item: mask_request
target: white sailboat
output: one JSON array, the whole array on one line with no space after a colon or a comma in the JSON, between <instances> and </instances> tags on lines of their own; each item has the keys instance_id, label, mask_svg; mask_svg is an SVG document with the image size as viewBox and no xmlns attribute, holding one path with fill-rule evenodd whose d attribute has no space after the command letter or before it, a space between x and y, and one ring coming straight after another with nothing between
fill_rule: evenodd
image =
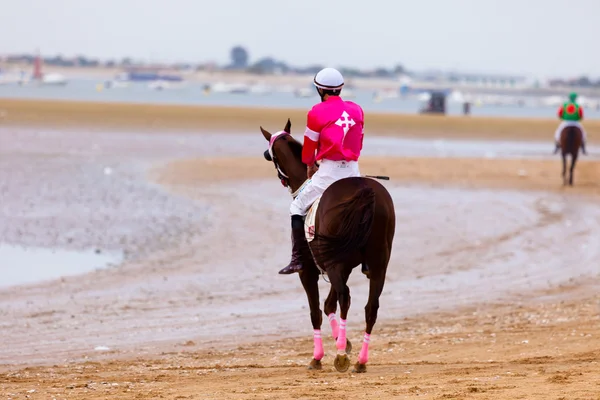
<instances>
[{"instance_id":1,"label":"white sailboat","mask_svg":"<svg viewBox=\"0 0 600 400\"><path fill-rule=\"evenodd\" d=\"M33 74L29 80L41 86L63 86L68 83L67 79L61 74L57 73L44 74L42 71L42 59L39 52L34 61L34 69Z\"/></svg>"}]
</instances>

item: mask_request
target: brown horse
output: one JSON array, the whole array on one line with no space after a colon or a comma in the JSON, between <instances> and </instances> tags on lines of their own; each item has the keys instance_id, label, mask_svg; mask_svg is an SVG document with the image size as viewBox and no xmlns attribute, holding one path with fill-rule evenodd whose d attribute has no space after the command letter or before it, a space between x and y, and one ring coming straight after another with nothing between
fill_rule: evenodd
<instances>
[{"instance_id":1,"label":"brown horse","mask_svg":"<svg viewBox=\"0 0 600 400\"><path fill-rule=\"evenodd\" d=\"M318 282L320 273L326 273L331 283L329 294L324 303L324 313L328 316L338 351L334 363L337 370L343 372L349 368L350 362L348 354L351 350L351 344L346 337L346 321L350 303L350 294L347 282L354 267L362 264L370 281L368 301L365 307L365 318L366 326L363 344L354 368L354 372L365 372L368 358L368 347L371 333L377 318L379 299L383 289L395 231L395 212L392 198L383 185L373 179L362 177L352 177L336 181L327 188L321 197L316 217L314 238L306 249L309 254L303 254L304 266L299 276L307 295L314 332L314 355L308 369L322 369L321 363L324 353L321 336L322 315L319 306L319 295ZM284 130L272 135L261 127L262 134L269 143L269 149L264 154L266 160L274 163L279 178L284 186L288 187L293 196L307 180L307 166L301 161L302 145L290 135L291 124L289 118ZM340 305L340 321L338 326L336 314L338 301Z\"/></svg>"},{"instance_id":2,"label":"brown horse","mask_svg":"<svg viewBox=\"0 0 600 400\"><path fill-rule=\"evenodd\" d=\"M573 185L573 175L579 152L583 142L583 136L581 130L575 126L567 126L561 131L560 138L560 145L563 165L562 176L564 185ZM571 154L571 159L570 172L568 180L566 175L567 165L567 155Z\"/></svg>"}]
</instances>

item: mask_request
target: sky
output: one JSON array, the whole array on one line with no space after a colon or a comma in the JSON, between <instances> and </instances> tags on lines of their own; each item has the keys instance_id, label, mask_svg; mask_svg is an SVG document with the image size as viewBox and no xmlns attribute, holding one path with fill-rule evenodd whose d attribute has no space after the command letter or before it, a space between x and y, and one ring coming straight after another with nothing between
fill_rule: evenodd
<instances>
[{"instance_id":1,"label":"sky","mask_svg":"<svg viewBox=\"0 0 600 400\"><path fill-rule=\"evenodd\" d=\"M228 62L231 46L242 45L248 49L252 61L268 55L295 65L349 66L362 68L391 67L400 64L411 70L435 69L493 73L510 73L541 77L589 75L595 77L600 76L600 53L597 49L600 38L600 0L503 0L216 0L4 0L0 6L0 54L33 52L38 48L46 55L74 56L79 54L107 59L129 56L143 61Z\"/></svg>"}]
</instances>

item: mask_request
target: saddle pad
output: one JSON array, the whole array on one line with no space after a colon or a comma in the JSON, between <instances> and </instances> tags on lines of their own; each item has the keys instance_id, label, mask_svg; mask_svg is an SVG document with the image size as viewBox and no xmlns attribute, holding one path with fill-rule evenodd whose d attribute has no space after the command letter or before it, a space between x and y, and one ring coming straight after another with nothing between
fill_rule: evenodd
<instances>
[{"instance_id":1,"label":"saddle pad","mask_svg":"<svg viewBox=\"0 0 600 400\"><path fill-rule=\"evenodd\" d=\"M320 200L320 196L311 206L306 216L305 221L305 235L308 242L310 242L314 239L316 215Z\"/></svg>"}]
</instances>

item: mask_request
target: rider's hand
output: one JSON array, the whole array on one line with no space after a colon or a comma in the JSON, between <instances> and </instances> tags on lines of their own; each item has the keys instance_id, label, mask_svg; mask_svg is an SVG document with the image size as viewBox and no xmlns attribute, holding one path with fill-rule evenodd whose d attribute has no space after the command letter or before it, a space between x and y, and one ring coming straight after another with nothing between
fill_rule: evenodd
<instances>
[{"instance_id":1,"label":"rider's hand","mask_svg":"<svg viewBox=\"0 0 600 400\"><path fill-rule=\"evenodd\" d=\"M309 179L317 172L318 168L316 165L317 164L312 163L314 164L307 166L307 174Z\"/></svg>"}]
</instances>

